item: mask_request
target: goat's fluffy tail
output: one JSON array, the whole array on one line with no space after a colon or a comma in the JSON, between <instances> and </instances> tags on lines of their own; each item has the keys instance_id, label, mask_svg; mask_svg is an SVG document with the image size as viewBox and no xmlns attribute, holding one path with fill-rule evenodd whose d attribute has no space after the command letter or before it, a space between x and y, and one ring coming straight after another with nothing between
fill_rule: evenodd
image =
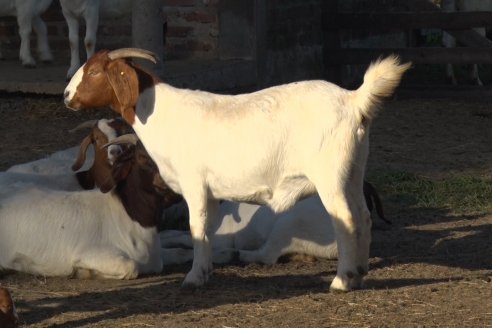
<instances>
[{"instance_id":1,"label":"goat's fluffy tail","mask_svg":"<svg viewBox=\"0 0 492 328\"><path fill-rule=\"evenodd\" d=\"M371 64L364 75L364 81L360 88L354 92L354 97L352 100L352 104L363 118L371 120L377 113L379 103L385 98L391 96L401 80L402 76L411 66L410 62L401 65L399 58L394 54L383 59L379 59Z\"/></svg>"}]
</instances>

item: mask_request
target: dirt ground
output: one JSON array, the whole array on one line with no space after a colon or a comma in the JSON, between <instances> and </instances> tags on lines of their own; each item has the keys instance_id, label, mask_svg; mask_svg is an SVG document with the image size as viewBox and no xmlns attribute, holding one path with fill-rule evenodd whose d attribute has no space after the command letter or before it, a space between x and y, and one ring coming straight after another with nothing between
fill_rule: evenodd
<instances>
[{"instance_id":1,"label":"dirt ground","mask_svg":"<svg viewBox=\"0 0 492 328\"><path fill-rule=\"evenodd\" d=\"M25 274L9 272L0 273L0 285L8 287L13 293L22 326L33 327L492 327L492 215L457 215L439 208L400 207L398 203L383 199L387 215L394 223L390 226L375 220L369 272L364 289L343 294L329 292L328 288L336 270L337 261L319 260L312 262L292 261L271 266L257 265L232 265L217 267L208 285L192 293L180 290L180 284L190 265L167 267L161 275L145 277L132 281L104 281L35 277ZM489 103L476 101L403 99L390 101L384 108L372 127L368 177L390 170L414 172L432 177L452 173L492 177L492 109ZM64 108L61 99L4 95L0 98L0 169L6 169L11 165L39 158L52 152L77 144L84 134L71 134L66 131L85 119L112 116L109 111L74 113Z\"/></svg>"}]
</instances>

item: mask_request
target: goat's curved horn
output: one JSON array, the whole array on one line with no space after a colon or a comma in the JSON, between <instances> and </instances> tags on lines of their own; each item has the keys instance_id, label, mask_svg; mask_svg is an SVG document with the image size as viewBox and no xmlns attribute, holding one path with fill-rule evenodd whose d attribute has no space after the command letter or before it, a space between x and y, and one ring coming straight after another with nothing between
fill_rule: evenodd
<instances>
[{"instance_id":1,"label":"goat's curved horn","mask_svg":"<svg viewBox=\"0 0 492 328\"><path fill-rule=\"evenodd\" d=\"M137 135L132 133L128 134L125 134L118 137L114 139L102 146L102 148L109 147L107 146L118 144L131 144L136 145L136 144L139 139Z\"/></svg>"},{"instance_id":2,"label":"goat's curved horn","mask_svg":"<svg viewBox=\"0 0 492 328\"><path fill-rule=\"evenodd\" d=\"M97 124L98 120L90 120L83 122L74 128L68 131L71 133L72 133L85 128L90 128L94 127Z\"/></svg>"},{"instance_id":3,"label":"goat's curved horn","mask_svg":"<svg viewBox=\"0 0 492 328\"><path fill-rule=\"evenodd\" d=\"M154 63L154 64L157 63L158 57L156 54L148 50L137 48L120 48L122 49L118 49L108 52L108 57L112 60L116 59L121 58L133 57L146 59Z\"/></svg>"}]
</instances>

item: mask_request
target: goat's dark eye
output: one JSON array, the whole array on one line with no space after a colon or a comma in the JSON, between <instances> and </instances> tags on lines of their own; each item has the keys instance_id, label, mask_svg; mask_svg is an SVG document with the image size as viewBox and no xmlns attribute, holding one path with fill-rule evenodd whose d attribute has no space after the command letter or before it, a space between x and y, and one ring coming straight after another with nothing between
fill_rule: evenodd
<instances>
[{"instance_id":1,"label":"goat's dark eye","mask_svg":"<svg viewBox=\"0 0 492 328\"><path fill-rule=\"evenodd\" d=\"M89 76L94 76L98 74L99 73L95 70L89 70L88 73Z\"/></svg>"}]
</instances>

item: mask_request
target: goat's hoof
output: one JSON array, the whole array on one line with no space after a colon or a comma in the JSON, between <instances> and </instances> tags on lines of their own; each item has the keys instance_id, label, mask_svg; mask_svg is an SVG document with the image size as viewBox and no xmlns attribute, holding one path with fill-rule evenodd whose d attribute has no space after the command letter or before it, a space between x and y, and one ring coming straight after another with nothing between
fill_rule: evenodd
<instances>
[{"instance_id":1,"label":"goat's hoof","mask_svg":"<svg viewBox=\"0 0 492 328\"><path fill-rule=\"evenodd\" d=\"M36 64L34 63L24 63L23 66L25 68L31 69L36 68Z\"/></svg>"},{"instance_id":2,"label":"goat's hoof","mask_svg":"<svg viewBox=\"0 0 492 328\"><path fill-rule=\"evenodd\" d=\"M194 293L198 288L202 287L195 284L184 281L181 285L181 290L185 292L187 292Z\"/></svg>"},{"instance_id":3,"label":"goat's hoof","mask_svg":"<svg viewBox=\"0 0 492 328\"><path fill-rule=\"evenodd\" d=\"M333 280L330 286L330 291L336 293L343 293L348 292L354 290L361 289L362 287L364 273L361 274L357 273L348 272L345 276L340 278L338 274Z\"/></svg>"}]
</instances>

